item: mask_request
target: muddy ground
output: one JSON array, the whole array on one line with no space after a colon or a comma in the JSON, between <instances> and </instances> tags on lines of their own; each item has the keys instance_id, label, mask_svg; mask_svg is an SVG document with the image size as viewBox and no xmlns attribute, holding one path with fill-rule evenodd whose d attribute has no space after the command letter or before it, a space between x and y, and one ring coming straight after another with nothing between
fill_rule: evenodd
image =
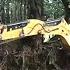
<instances>
[{"instance_id":1,"label":"muddy ground","mask_svg":"<svg viewBox=\"0 0 70 70\"><path fill-rule=\"evenodd\" d=\"M56 46L53 44L49 43L45 44L43 44L43 39L41 35L37 36L29 37L27 38L11 42L1 45L0 46L0 70L70 70L70 62L69 58L70 60L70 56L69 52L67 55L67 50L63 49L61 50L54 47L53 46L53 45Z\"/></svg>"}]
</instances>

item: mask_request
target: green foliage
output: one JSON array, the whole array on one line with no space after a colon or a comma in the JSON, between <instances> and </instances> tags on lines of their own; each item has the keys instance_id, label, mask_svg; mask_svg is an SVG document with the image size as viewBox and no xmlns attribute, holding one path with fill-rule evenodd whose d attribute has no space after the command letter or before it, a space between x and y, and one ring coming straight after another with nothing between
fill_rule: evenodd
<instances>
[{"instance_id":1,"label":"green foliage","mask_svg":"<svg viewBox=\"0 0 70 70\"><path fill-rule=\"evenodd\" d=\"M44 0L44 13L48 15L49 17L57 19L55 18L59 18L64 15L64 8L62 3L61 0Z\"/></svg>"},{"instance_id":2,"label":"green foliage","mask_svg":"<svg viewBox=\"0 0 70 70\"><path fill-rule=\"evenodd\" d=\"M2 22L7 23L5 24L9 23L13 23L15 22L22 21L24 18L24 4L23 0L1 0L1 4L0 2L1 6L1 18ZM2 15L3 15L3 16L2 17ZM2 20L3 19L5 20Z\"/></svg>"},{"instance_id":3,"label":"green foliage","mask_svg":"<svg viewBox=\"0 0 70 70\"><path fill-rule=\"evenodd\" d=\"M27 19L28 16L28 13L29 13L28 7L31 7L26 5L28 5L28 2L29 0L2 0L0 1L0 6L2 7L0 9L1 9L0 16L3 23L6 23L7 24L7 23L14 23L14 22L18 22L24 20L24 19ZM44 3L43 0L41 0L43 3L42 4L40 4L41 3L40 0L38 0L39 2L36 3L39 3L41 6L44 6L42 7L42 10L40 10L40 8L39 8L39 11L41 14L43 14L43 13L52 18L60 18L61 16L64 15L64 8L62 3L61 0L44 0ZM34 6L32 6L33 8L35 8ZM29 2L30 4L31 2ZM42 10L44 10L44 12ZM35 5L38 6L38 5ZM45 8L43 9L43 8ZM41 12L42 12L42 13ZM43 16L43 15L42 15Z\"/></svg>"}]
</instances>

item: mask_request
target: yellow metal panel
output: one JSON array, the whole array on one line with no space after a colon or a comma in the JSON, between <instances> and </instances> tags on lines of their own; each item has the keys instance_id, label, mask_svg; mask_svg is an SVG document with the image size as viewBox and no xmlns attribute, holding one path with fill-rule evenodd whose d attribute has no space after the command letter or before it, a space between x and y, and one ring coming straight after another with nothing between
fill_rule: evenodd
<instances>
[{"instance_id":1,"label":"yellow metal panel","mask_svg":"<svg viewBox=\"0 0 70 70\"><path fill-rule=\"evenodd\" d=\"M3 32L2 35L2 40L5 40L15 38L19 37L19 35L22 29L14 29L16 30L12 30L7 32Z\"/></svg>"},{"instance_id":2,"label":"yellow metal panel","mask_svg":"<svg viewBox=\"0 0 70 70\"><path fill-rule=\"evenodd\" d=\"M64 41L65 43L66 44L67 41L67 44L70 46L70 25L66 23L66 21L63 19L60 24L56 25L56 26L47 26L47 25L45 25L46 23L40 20L37 20L37 19L29 19L29 23L25 27L23 27L24 36L32 36L32 35L36 35L39 33L43 34L46 42L49 39L49 36L52 38L54 35L59 35L59 36L62 36L62 40L64 40L65 39L66 41ZM7 29L4 30L4 32L1 35L2 36L2 40L7 40L8 39L20 38L20 35L22 33L22 28L16 29L15 30L12 30L10 29L10 31L6 31ZM65 38L63 39L63 38Z\"/></svg>"}]
</instances>

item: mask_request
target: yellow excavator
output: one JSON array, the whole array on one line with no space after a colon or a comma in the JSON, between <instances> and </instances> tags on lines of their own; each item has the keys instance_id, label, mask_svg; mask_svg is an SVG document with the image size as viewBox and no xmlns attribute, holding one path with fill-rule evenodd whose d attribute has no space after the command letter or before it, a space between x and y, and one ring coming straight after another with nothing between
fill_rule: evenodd
<instances>
[{"instance_id":1,"label":"yellow excavator","mask_svg":"<svg viewBox=\"0 0 70 70\"><path fill-rule=\"evenodd\" d=\"M43 35L44 41L42 42L47 42L48 41L55 36L56 36L61 39L62 43L66 46L69 47L70 45L70 24L67 24L67 23L64 18L60 20L48 21L47 22L36 19L29 19L25 21L17 23L6 25L1 25L0 28L0 37L1 43L0 44L3 44L2 41L9 41L7 42L14 40L22 38L31 36L41 34Z\"/></svg>"},{"instance_id":2,"label":"yellow excavator","mask_svg":"<svg viewBox=\"0 0 70 70\"><path fill-rule=\"evenodd\" d=\"M31 47L31 49L34 48L33 51L30 50L30 51L27 52L27 55L25 51L25 54L26 54L25 58L27 56L27 58L29 58L32 57L36 59L36 56L39 56L37 54L39 54L42 53L41 55L43 59L43 57L42 54L45 54L46 55L46 59L45 59L47 64L46 65L47 67L51 68L51 67L49 67L51 65L51 66L53 65L57 70L63 70L61 69L63 67L63 65L66 66L65 61L67 61L68 62L68 59L67 58L65 58L66 55L69 55L70 53L69 51L70 51L70 24L67 23L63 17L62 19L53 20L53 21L42 21L37 19L29 19L18 23L14 23L14 24L2 25L2 24L0 24L0 45L2 45L2 44L7 44L11 42L13 43L12 41L15 41L20 39L20 40L23 40L23 44L24 46L30 46ZM52 41L53 38L53 42L55 40L55 42L53 43L51 42L50 45L47 43L50 42L50 40ZM35 52L36 52L36 56L32 56L30 54L33 53L33 55L35 55ZM56 39L58 39L58 41L56 41ZM43 44L42 44L42 41L43 41ZM41 35L41 37L39 37ZM55 44L57 44L56 46ZM28 49L30 49L27 47ZM35 51L34 53L33 51ZM43 40L40 40L43 39ZM25 40L25 43L24 40ZM61 41L61 42L58 42ZM41 48L42 48L42 51ZM55 37L57 37L55 38ZM31 45L31 44L33 44ZM44 46L42 47L42 46ZM48 46L46 47L46 46ZM60 46L58 47L58 46ZM43 50L43 49L45 49ZM29 53L29 52L31 52ZM64 55L64 54L66 54ZM57 57L57 56L59 56ZM62 56L64 56L62 57ZM61 59L63 59L61 60ZM64 60L64 59L66 59ZM26 61L27 62L27 60ZM39 38L38 37L39 37ZM42 37L42 38L41 38ZM38 39L37 39L38 38ZM47 45L46 45L47 44ZM4 45L3 45L4 46ZM36 47L36 48L35 47ZM26 50L27 51L27 50ZM69 51L68 50L69 50ZM43 52L43 53L42 52ZM29 55L30 55L30 56ZM45 56L44 56L45 57ZM68 57L68 56L67 56ZM34 62L33 62L34 63ZM44 65L45 66L45 65ZM58 69L59 68L59 69Z\"/></svg>"}]
</instances>

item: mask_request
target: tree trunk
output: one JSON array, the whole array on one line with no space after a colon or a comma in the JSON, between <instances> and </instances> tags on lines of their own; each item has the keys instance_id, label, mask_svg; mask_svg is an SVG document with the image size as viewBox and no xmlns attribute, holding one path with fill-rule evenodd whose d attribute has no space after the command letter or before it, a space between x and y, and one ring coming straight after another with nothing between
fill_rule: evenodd
<instances>
[{"instance_id":1,"label":"tree trunk","mask_svg":"<svg viewBox=\"0 0 70 70\"><path fill-rule=\"evenodd\" d=\"M7 4L6 15L7 13L6 18L6 23L10 23L10 19L9 12L9 0L7 0Z\"/></svg>"},{"instance_id":2,"label":"tree trunk","mask_svg":"<svg viewBox=\"0 0 70 70\"><path fill-rule=\"evenodd\" d=\"M34 18L41 19L43 15L43 0L28 0L28 7L27 5L28 9L28 12L27 10L28 14L28 16L27 14L28 18Z\"/></svg>"},{"instance_id":3,"label":"tree trunk","mask_svg":"<svg viewBox=\"0 0 70 70\"><path fill-rule=\"evenodd\" d=\"M22 0L20 0L20 21L22 21Z\"/></svg>"},{"instance_id":4,"label":"tree trunk","mask_svg":"<svg viewBox=\"0 0 70 70\"><path fill-rule=\"evenodd\" d=\"M5 23L5 14L4 5L4 3L5 5L4 0L1 0L1 22L4 23Z\"/></svg>"},{"instance_id":5,"label":"tree trunk","mask_svg":"<svg viewBox=\"0 0 70 70\"><path fill-rule=\"evenodd\" d=\"M62 0L64 6L65 12L65 19L69 24L70 22L70 2L67 0Z\"/></svg>"},{"instance_id":6,"label":"tree trunk","mask_svg":"<svg viewBox=\"0 0 70 70\"><path fill-rule=\"evenodd\" d=\"M26 0L24 0L24 19L27 19L27 7L28 1Z\"/></svg>"}]
</instances>

